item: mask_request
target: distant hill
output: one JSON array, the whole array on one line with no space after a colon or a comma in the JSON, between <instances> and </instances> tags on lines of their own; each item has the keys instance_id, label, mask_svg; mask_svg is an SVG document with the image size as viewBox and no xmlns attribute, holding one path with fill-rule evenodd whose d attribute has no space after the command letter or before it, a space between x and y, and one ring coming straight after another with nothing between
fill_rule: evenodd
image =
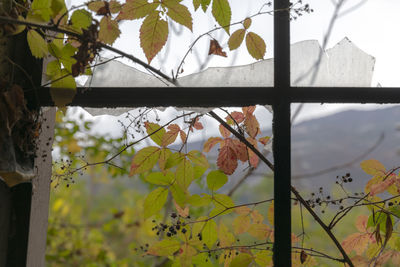
<instances>
[{"instance_id":1,"label":"distant hill","mask_svg":"<svg viewBox=\"0 0 400 267\"><path fill-rule=\"evenodd\" d=\"M351 110L299 123L292 128L292 166L293 184L299 187L314 190L321 186L328 189L336 182L336 176L342 176L349 172L355 181L349 187L361 189L370 177L361 170L359 160L351 166L341 168L316 176L297 177L305 174L314 173L334 166L348 163L365 153L379 141L383 134L383 138L372 152L367 155L364 159L374 158L380 161L389 169L400 165L400 133L397 129L400 124L400 106L368 111ZM253 176L247 179L246 183L254 183L259 178L270 172L262 163ZM246 173L243 168L236 171L227 187L231 186ZM203 145L200 141L190 144L191 149L198 149ZM213 153L208 153L208 156L216 158L218 151L213 149ZM272 131L267 129L267 133Z\"/></svg>"}]
</instances>

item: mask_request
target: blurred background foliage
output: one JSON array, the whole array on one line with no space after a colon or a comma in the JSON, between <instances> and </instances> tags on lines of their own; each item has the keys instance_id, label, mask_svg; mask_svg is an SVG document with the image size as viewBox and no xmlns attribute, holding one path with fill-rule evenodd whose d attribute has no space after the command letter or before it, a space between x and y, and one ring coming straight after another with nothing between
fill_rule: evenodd
<instances>
[{"instance_id":1,"label":"blurred background foliage","mask_svg":"<svg viewBox=\"0 0 400 267\"><path fill-rule=\"evenodd\" d=\"M159 215L145 220L143 216L143 203L145 195L153 189L151 185L143 181L143 177L128 177L131 158L134 153L134 146L127 150L114 160L115 165L98 165L85 169L72 176L65 175L69 169L78 167L88 162L96 162L101 161L117 153L128 141L125 131L118 138L107 135L101 135L90 133L94 122L83 115L73 118L58 111L56 120L55 141L53 147L53 176L49 215L46 258L47 266L55 267L62 266L80 266L84 267L99 266L173 266L173 262L156 257L144 255L147 248L160 239L152 229L156 223L169 221L171 211L166 211L163 217ZM292 228L297 237L296 245L314 248L334 256L339 255L333 244L328 239L325 233L299 204L294 204L292 211ZM244 183L233 197L236 204L271 198L273 194L273 178L269 176L254 183ZM351 211L335 230L338 239L342 240L351 233L357 231L354 223L357 216L366 212L365 208L356 208ZM219 266L218 260L212 257L206 261L207 256L204 252L193 261L199 266ZM319 213L327 222L338 210L338 205L319 209ZM343 266L338 262L321 258L315 258L316 266ZM342 189L338 187L328 187L334 189L321 193L333 197L343 195ZM255 239L245 233L237 242L241 244L253 244ZM270 203L257 205L256 209L266 218ZM190 209L191 216L196 217L204 215L205 207ZM234 214L221 216L220 220L233 221ZM313 192L301 191L305 198ZM204 184L204 180L197 183L201 189Z\"/></svg>"}]
</instances>

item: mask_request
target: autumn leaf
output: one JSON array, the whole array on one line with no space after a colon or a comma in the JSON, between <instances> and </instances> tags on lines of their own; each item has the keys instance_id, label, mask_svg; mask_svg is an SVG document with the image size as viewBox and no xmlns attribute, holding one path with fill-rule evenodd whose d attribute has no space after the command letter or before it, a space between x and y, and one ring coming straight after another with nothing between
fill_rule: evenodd
<instances>
[{"instance_id":1,"label":"autumn leaf","mask_svg":"<svg viewBox=\"0 0 400 267\"><path fill-rule=\"evenodd\" d=\"M187 158L189 158L193 164L197 165L195 166L200 166L206 169L208 169L209 165L208 161L204 154L197 150L192 150L187 154Z\"/></svg>"},{"instance_id":2,"label":"autumn leaf","mask_svg":"<svg viewBox=\"0 0 400 267\"><path fill-rule=\"evenodd\" d=\"M176 22L186 27L192 31L192 17L187 7L181 4L180 3L181 0L164 0L160 3L166 7L168 8L167 15Z\"/></svg>"},{"instance_id":3,"label":"autumn leaf","mask_svg":"<svg viewBox=\"0 0 400 267\"><path fill-rule=\"evenodd\" d=\"M355 225L359 232L367 232L367 228L368 216L366 215L360 215L359 217L358 215Z\"/></svg>"},{"instance_id":4,"label":"autumn leaf","mask_svg":"<svg viewBox=\"0 0 400 267\"><path fill-rule=\"evenodd\" d=\"M227 56L226 52L223 51L221 46L220 45L217 40L213 39L211 41L210 39L210 44L209 51L208 55L218 55L223 57L227 57Z\"/></svg>"},{"instance_id":5,"label":"autumn leaf","mask_svg":"<svg viewBox=\"0 0 400 267\"><path fill-rule=\"evenodd\" d=\"M268 141L269 143L270 137L268 136L264 136L266 137L262 137L257 140L264 145L267 145Z\"/></svg>"},{"instance_id":6,"label":"autumn leaf","mask_svg":"<svg viewBox=\"0 0 400 267\"><path fill-rule=\"evenodd\" d=\"M42 58L47 56L48 54L48 48L47 43L39 33L34 30L29 30L27 34L27 39L29 47L33 56L37 58Z\"/></svg>"},{"instance_id":7,"label":"autumn leaf","mask_svg":"<svg viewBox=\"0 0 400 267\"><path fill-rule=\"evenodd\" d=\"M306 260L308 255L306 254L304 250L302 250L300 256L300 261L302 265Z\"/></svg>"},{"instance_id":8,"label":"autumn leaf","mask_svg":"<svg viewBox=\"0 0 400 267\"><path fill-rule=\"evenodd\" d=\"M162 138L161 142L161 146L165 147L174 142L175 142L179 132L181 131L180 127L176 124L172 124L167 127L168 131L166 132Z\"/></svg>"},{"instance_id":9,"label":"autumn leaf","mask_svg":"<svg viewBox=\"0 0 400 267\"><path fill-rule=\"evenodd\" d=\"M379 194L383 192L395 182L395 177L389 177L391 178L387 178L387 179L376 184L371 185L370 190L370 196L373 196Z\"/></svg>"},{"instance_id":10,"label":"autumn leaf","mask_svg":"<svg viewBox=\"0 0 400 267\"><path fill-rule=\"evenodd\" d=\"M256 224L251 224L248 230L247 230L249 234L256 238L260 240L265 240L269 238L272 233L272 230L268 225L264 224L258 223Z\"/></svg>"},{"instance_id":11,"label":"autumn leaf","mask_svg":"<svg viewBox=\"0 0 400 267\"><path fill-rule=\"evenodd\" d=\"M221 134L224 138L228 138L231 134L231 132L221 124L219 126L219 130Z\"/></svg>"},{"instance_id":12,"label":"autumn leaf","mask_svg":"<svg viewBox=\"0 0 400 267\"><path fill-rule=\"evenodd\" d=\"M263 59L266 51L266 45L263 39L258 35L252 32L249 32L246 36L246 43L247 49L250 55L254 58L258 60Z\"/></svg>"},{"instance_id":13,"label":"autumn leaf","mask_svg":"<svg viewBox=\"0 0 400 267\"><path fill-rule=\"evenodd\" d=\"M250 216L248 215L238 215L234 220L232 224L233 225L234 233L237 234L241 234L247 232L250 227Z\"/></svg>"},{"instance_id":14,"label":"autumn leaf","mask_svg":"<svg viewBox=\"0 0 400 267\"><path fill-rule=\"evenodd\" d=\"M238 124L244 121L245 117L243 113L242 112L234 111L232 112L225 118L228 124L233 125L234 123L233 119Z\"/></svg>"},{"instance_id":15,"label":"autumn leaf","mask_svg":"<svg viewBox=\"0 0 400 267\"><path fill-rule=\"evenodd\" d=\"M264 250L259 252L254 255L255 259L255 262L261 266L271 266L272 260L272 253L273 252Z\"/></svg>"},{"instance_id":16,"label":"autumn leaf","mask_svg":"<svg viewBox=\"0 0 400 267\"><path fill-rule=\"evenodd\" d=\"M165 239L155 243L155 244L149 247L147 254L157 256L171 256L179 249L181 245L179 241L175 240Z\"/></svg>"},{"instance_id":17,"label":"autumn leaf","mask_svg":"<svg viewBox=\"0 0 400 267\"><path fill-rule=\"evenodd\" d=\"M204 143L203 147L203 151L206 153L209 152L212 148L214 146L222 141L223 140L219 137L211 137Z\"/></svg>"},{"instance_id":18,"label":"autumn leaf","mask_svg":"<svg viewBox=\"0 0 400 267\"><path fill-rule=\"evenodd\" d=\"M229 30L231 19L231 9L228 0L213 0L212 9L212 13L214 17L220 26L222 26L229 35Z\"/></svg>"},{"instance_id":19,"label":"autumn leaf","mask_svg":"<svg viewBox=\"0 0 400 267\"><path fill-rule=\"evenodd\" d=\"M155 11L159 4L155 2L150 3L146 0L127 0L125 4L123 5L121 10L117 17L117 20L131 20L143 18L148 15ZM157 13L159 12L154 12Z\"/></svg>"},{"instance_id":20,"label":"autumn leaf","mask_svg":"<svg viewBox=\"0 0 400 267\"><path fill-rule=\"evenodd\" d=\"M249 159L249 151L246 145L239 140L237 139L231 139L229 140L225 140L225 145L229 145L235 150L237 157L240 161L245 162Z\"/></svg>"},{"instance_id":21,"label":"autumn leaf","mask_svg":"<svg viewBox=\"0 0 400 267\"><path fill-rule=\"evenodd\" d=\"M248 29L251 25L252 21L251 18L247 18L243 21L243 25L245 29Z\"/></svg>"},{"instance_id":22,"label":"autumn leaf","mask_svg":"<svg viewBox=\"0 0 400 267\"><path fill-rule=\"evenodd\" d=\"M142 149L136 153L132 160L130 174L131 175L142 173L149 170L153 168L153 167L157 162L159 158L160 154L160 148L152 146L150 146Z\"/></svg>"},{"instance_id":23,"label":"autumn leaf","mask_svg":"<svg viewBox=\"0 0 400 267\"><path fill-rule=\"evenodd\" d=\"M160 12L153 12L145 18L140 29L140 44L142 48L149 64L152 60L159 52L165 44L167 40L168 36L168 23L164 20L162 20L160 16Z\"/></svg>"},{"instance_id":24,"label":"autumn leaf","mask_svg":"<svg viewBox=\"0 0 400 267\"><path fill-rule=\"evenodd\" d=\"M242 43L244 39L245 33L246 32L245 29L240 29L236 31L229 37L228 44L229 48L231 51L237 49Z\"/></svg>"},{"instance_id":25,"label":"autumn leaf","mask_svg":"<svg viewBox=\"0 0 400 267\"><path fill-rule=\"evenodd\" d=\"M230 232L226 225L221 221L220 222L218 229L218 238L220 243L220 247L227 247L232 245L235 241L235 239L234 235Z\"/></svg>"},{"instance_id":26,"label":"autumn leaf","mask_svg":"<svg viewBox=\"0 0 400 267\"><path fill-rule=\"evenodd\" d=\"M344 241L343 239L342 245L344 249L347 253L349 253L354 250L355 251L357 255L361 255L365 250L368 246L370 239L369 233L356 233L349 235Z\"/></svg>"},{"instance_id":27,"label":"autumn leaf","mask_svg":"<svg viewBox=\"0 0 400 267\"><path fill-rule=\"evenodd\" d=\"M250 137L255 138L255 137L260 131L260 126L258 121L254 115L250 114L246 116L244 123L246 131L249 135Z\"/></svg>"},{"instance_id":28,"label":"autumn leaf","mask_svg":"<svg viewBox=\"0 0 400 267\"><path fill-rule=\"evenodd\" d=\"M180 216L184 218L188 217L189 215L189 206L185 206L185 208L181 208L181 206L174 200L173 202L176 209L179 215Z\"/></svg>"},{"instance_id":29,"label":"autumn leaf","mask_svg":"<svg viewBox=\"0 0 400 267\"><path fill-rule=\"evenodd\" d=\"M224 146L220 149L217 160L217 164L218 168L224 172L225 174L230 175L235 171L238 165L237 160L237 156L235 151L232 147L228 146Z\"/></svg>"},{"instance_id":30,"label":"autumn leaf","mask_svg":"<svg viewBox=\"0 0 400 267\"><path fill-rule=\"evenodd\" d=\"M166 188L160 187L158 188L157 188L151 192L147 196L144 201L144 217L147 218L159 212L162 208L166 202L168 194L168 189Z\"/></svg>"},{"instance_id":31,"label":"autumn leaf","mask_svg":"<svg viewBox=\"0 0 400 267\"><path fill-rule=\"evenodd\" d=\"M267 215L267 219L271 226L274 226L274 203L272 200L271 203L269 207Z\"/></svg>"},{"instance_id":32,"label":"autumn leaf","mask_svg":"<svg viewBox=\"0 0 400 267\"><path fill-rule=\"evenodd\" d=\"M372 159L368 160L366 160L360 163L361 168L368 174L372 175L373 176L380 175L384 175L386 171L386 170L382 163L381 164L378 160Z\"/></svg>"},{"instance_id":33,"label":"autumn leaf","mask_svg":"<svg viewBox=\"0 0 400 267\"><path fill-rule=\"evenodd\" d=\"M118 23L116 20L112 20L109 16L105 16L101 19L100 24L100 28L98 36L99 40L107 44L108 44L112 45L117 38L119 37L120 33L121 33L119 28Z\"/></svg>"}]
</instances>

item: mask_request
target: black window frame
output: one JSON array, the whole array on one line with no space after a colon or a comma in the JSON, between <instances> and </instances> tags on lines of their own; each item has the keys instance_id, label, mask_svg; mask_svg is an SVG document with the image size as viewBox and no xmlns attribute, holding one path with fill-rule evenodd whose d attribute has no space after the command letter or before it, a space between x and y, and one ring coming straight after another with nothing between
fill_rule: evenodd
<instances>
[{"instance_id":1,"label":"black window frame","mask_svg":"<svg viewBox=\"0 0 400 267\"><path fill-rule=\"evenodd\" d=\"M393 87L378 88L364 87L293 87L290 83L290 16L289 12L290 4L289 0L274 0L274 12L274 87L221 87L217 89L210 87L147 87L143 88L137 87L132 88L126 87L91 87L89 91L84 88L79 88L71 106L93 107L97 108L174 106L181 107L187 106L196 107L245 106L259 104L264 105L268 104L273 106L273 131L274 139L273 143L274 169L274 209L280 211L275 213L274 224L275 223L273 257L275 266L291 266L291 138L290 107L292 103L400 103L400 89ZM48 87L41 87L34 97L40 99L41 106L54 106Z\"/></svg>"}]
</instances>

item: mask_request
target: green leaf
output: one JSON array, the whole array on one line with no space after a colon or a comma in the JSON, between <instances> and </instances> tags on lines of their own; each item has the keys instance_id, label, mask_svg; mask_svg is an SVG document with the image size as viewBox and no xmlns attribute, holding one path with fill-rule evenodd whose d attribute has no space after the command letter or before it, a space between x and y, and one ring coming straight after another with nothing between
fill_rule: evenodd
<instances>
[{"instance_id":1,"label":"green leaf","mask_svg":"<svg viewBox=\"0 0 400 267\"><path fill-rule=\"evenodd\" d=\"M164 174L160 172L152 172L152 173L148 175L145 179L147 182L158 185L169 185L173 182L174 176L175 175L171 172L167 172L164 176Z\"/></svg>"},{"instance_id":2,"label":"green leaf","mask_svg":"<svg viewBox=\"0 0 400 267\"><path fill-rule=\"evenodd\" d=\"M200 178L205 172L208 168L207 168L200 166L194 166L194 180Z\"/></svg>"},{"instance_id":3,"label":"green leaf","mask_svg":"<svg viewBox=\"0 0 400 267\"><path fill-rule=\"evenodd\" d=\"M158 145L161 146L163 138L164 134L165 136L166 131L164 128L159 125L155 123L153 123L145 122L145 126L147 134L152 136L149 137Z\"/></svg>"},{"instance_id":4,"label":"green leaf","mask_svg":"<svg viewBox=\"0 0 400 267\"><path fill-rule=\"evenodd\" d=\"M54 75L52 78L53 83L52 81L50 92L52 99L54 102L56 106L61 108L72 102L72 100L76 93L76 83L74 78L64 69L63 68L59 73L58 75Z\"/></svg>"},{"instance_id":5,"label":"green leaf","mask_svg":"<svg viewBox=\"0 0 400 267\"><path fill-rule=\"evenodd\" d=\"M249 54L254 58L258 60L263 58L265 54L266 50L266 45L263 39L258 35L252 32L249 32L246 36L246 44Z\"/></svg>"},{"instance_id":6,"label":"green leaf","mask_svg":"<svg viewBox=\"0 0 400 267\"><path fill-rule=\"evenodd\" d=\"M169 156L165 165L165 169L169 169L173 167L178 165L185 157L184 154L180 153L181 152L176 152Z\"/></svg>"},{"instance_id":7,"label":"green leaf","mask_svg":"<svg viewBox=\"0 0 400 267\"><path fill-rule=\"evenodd\" d=\"M34 30L29 30L27 34L27 39L32 55L37 58L42 58L48 55L48 48L47 43L39 33Z\"/></svg>"},{"instance_id":8,"label":"green leaf","mask_svg":"<svg viewBox=\"0 0 400 267\"><path fill-rule=\"evenodd\" d=\"M193 0L193 2L194 10L197 11L197 10L200 6L201 2L201 0Z\"/></svg>"},{"instance_id":9,"label":"green leaf","mask_svg":"<svg viewBox=\"0 0 400 267\"><path fill-rule=\"evenodd\" d=\"M185 191L177 184L175 182L173 185L169 187L171 193L173 198L176 202L178 205L183 206L186 204L186 199L187 199Z\"/></svg>"},{"instance_id":10,"label":"green leaf","mask_svg":"<svg viewBox=\"0 0 400 267\"><path fill-rule=\"evenodd\" d=\"M158 160L160 156L160 148L152 146L148 147L146 147L137 152L137 154L133 157L131 165L130 175L132 175L142 173L151 169L152 169Z\"/></svg>"},{"instance_id":11,"label":"green leaf","mask_svg":"<svg viewBox=\"0 0 400 267\"><path fill-rule=\"evenodd\" d=\"M192 31L192 18L191 14L186 6L180 4L180 0L164 0L161 4L168 8L167 15L176 22L186 27Z\"/></svg>"},{"instance_id":12,"label":"green leaf","mask_svg":"<svg viewBox=\"0 0 400 267\"><path fill-rule=\"evenodd\" d=\"M224 194L215 194L213 197L213 203L215 206L215 208L211 211L209 215L210 217L214 216L218 214L226 214L231 213L233 209L228 209L227 211L227 208L230 208L234 206L234 203L232 199L228 196Z\"/></svg>"},{"instance_id":13,"label":"green leaf","mask_svg":"<svg viewBox=\"0 0 400 267\"><path fill-rule=\"evenodd\" d=\"M181 188L185 190L188 188L194 179L194 172L192 164L191 164L186 158L181 161L176 170L176 181Z\"/></svg>"},{"instance_id":14,"label":"green leaf","mask_svg":"<svg viewBox=\"0 0 400 267\"><path fill-rule=\"evenodd\" d=\"M105 16L101 19L100 24L100 28L98 36L99 40L107 44L108 44L112 45L117 38L119 37L120 33L121 33L119 28L118 23L116 20L112 20L109 16Z\"/></svg>"},{"instance_id":15,"label":"green leaf","mask_svg":"<svg viewBox=\"0 0 400 267\"><path fill-rule=\"evenodd\" d=\"M149 247L147 254L158 256L172 256L181 246L180 242L176 240L165 239L163 240L158 242Z\"/></svg>"},{"instance_id":16,"label":"green leaf","mask_svg":"<svg viewBox=\"0 0 400 267\"><path fill-rule=\"evenodd\" d=\"M71 18L72 26L77 29L86 29L90 26L92 22L92 18L91 13L83 9L77 9L79 10L75 10L71 16Z\"/></svg>"},{"instance_id":17,"label":"green leaf","mask_svg":"<svg viewBox=\"0 0 400 267\"><path fill-rule=\"evenodd\" d=\"M196 207L207 206L211 201L211 196L204 194L202 198L200 195L195 194L191 196L190 196L188 200L188 203Z\"/></svg>"},{"instance_id":18,"label":"green leaf","mask_svg":"<svg viewBox=\"0 0 400 267\"><path fill-rule=\"evenodd\" d=\"M51 6L51 0L34 0L31 6L30 11L31 12L35 15L38 15L46 21L46 22L50 20L50 17L52 13Z\"/></svg>"},{"instance_id":19,"label":"green leaf","mask_svg":"<svg viewBox=\"0 0 400 267\"><path fill-rule=\"evenodd\" d=\"M246 253L242 253L240 254L234 258L229 266L232 267L245 267L249 266L252 262L253 261L253 257L250 255Z\"/></svg>"},{"instance_id":20,"label":"green leaf","mask_svg":"<svg viewBox=\"0 0 400 267\"><path fill-rule=\"evenodd\" d=\"M272 262L272 252L263 250L259 252L254 255L255 257L255 261L258 265L263 266L267 266L271 264Z\"/></svg>"},{"instance_id":21,"label":"green leaf","mask_svg":"<svg viewBox=\"0 0 400 267\"><path fill-rule=\"evenodd\" d=\"M223 26L225 30L229 35L229 31L231 20L231 9L228 0L213 0L212 9L212 13L214 17L218 23L222 28Z\"/></svg>"},{"instance_id":22,"label":"green leaf","mask_svg":"<svg viewBox=\"0 0 400 267\"><path fill-rule=\"evenodd\" d=\"M212 191L215 191L222 187L224 185L225 185L228 180L228 177L222 172L218 170L214 170L216 171L211 171L207 176L207 184L208 188Z\"/></svg>"},{"instance_id":23,"label":"green leaf","mask_svg":"<svg viewBox=\"0 0 400 267\"><path fill-rule=\"evenodd\" d=\"M230 37L228 41L228 45L230 50L234 50L238 48L242 43L244 39L245 33L246 32L245 29L240 29L236 31L230 36Z\"/></svg>"},{"instance_id":24,"label":"green leaf","mask_svg":"<svg viewBox=\"0 0 400 267\"><path fill-rule=\"evenodd\" d=\"M213 245L216 241L218 237L217 229L217 225L214 220L210 220L206 222L202 231L202 241L206 244L208 248L212 248Z\"/></svg>"},{"instance_id":25,"label":"green leaf","mask_svg":"<svg viewBox=\"0 0 400 267\"><path fill-rule=\"evenodd\" d=\"M207 159L204 154L197 150L191 150L187 155L187 156L192 162L194 164L208 169L209 168L209 164Z\"/></svg>"},{"instance_id":26,"label":"green leaf","mask_svg":"<svg viewBox=\"0 0 400 267\"><path fill-rule=\"evenodd\" d=\"M152 60L159 52L165 44L167 40L168 36L168 23L164 20L161 19L159 12L154 12L146 17L140 29L140 45L144 52L149 64Z\"/></svg>"},{"instance_id":27,"label":"green leaf","mask_svg":"<svg viewBox=\"0 0 400 267\"><path fill-rule=\"evenodd\" d=\"M211 1L212 0L201 0L201 5L204 12L206 12Z\"/></svg>"},{"instance_id":28,"label":"green leaf","mask_svg":"<svg viewBox=\"0 0 400 267\"><path fill-rule=\"evenodd\" d=\"M123 5L121 10L118 16L117 17L118 20L131 20L143 18L148 15L155 11L156 9L159 5L158 3L150 3L146 0L127 0L125 4Z\"/></svg>"},{"instance_id":29,"label":"green leaf","mask_svg":"<svg viewBox=\"0 0 400 267\"><path fill-rule=\"evenodd\" d=\"M157 188L151 192L149 194L144 201L144 216L146 219L155 214L159 212L163 207L167 200L168 194L168 189L166 188L161 187Z\"/></svg>"},{"instance_id":30,"label":"green leaf","mask_svg":"<svg viewBox=\"0 0 400 267\"><path fill-rule=\"evenodd\" d=\"M71 68L74 63L76 63L76 59L74 58L73 57L77 49L70 44L63 44L62 40L60 40L54 39L48 46L50 54L56 58L58 59L69 73L72 73Z\"/></svg>"},{"instance_id":31,"label":"green leaf","mask_svg":"<svg viewBox=\"0 0 400 267\"><path fill-rule=\"evenodd\" d=\"M49 62L46 67L46 74L50 80L54 78L53 77L57 76L59 77L61 73L61 67L59 62L57 61L59 60L54 60L50 62Z\"/></svg>"}]
</instances>

